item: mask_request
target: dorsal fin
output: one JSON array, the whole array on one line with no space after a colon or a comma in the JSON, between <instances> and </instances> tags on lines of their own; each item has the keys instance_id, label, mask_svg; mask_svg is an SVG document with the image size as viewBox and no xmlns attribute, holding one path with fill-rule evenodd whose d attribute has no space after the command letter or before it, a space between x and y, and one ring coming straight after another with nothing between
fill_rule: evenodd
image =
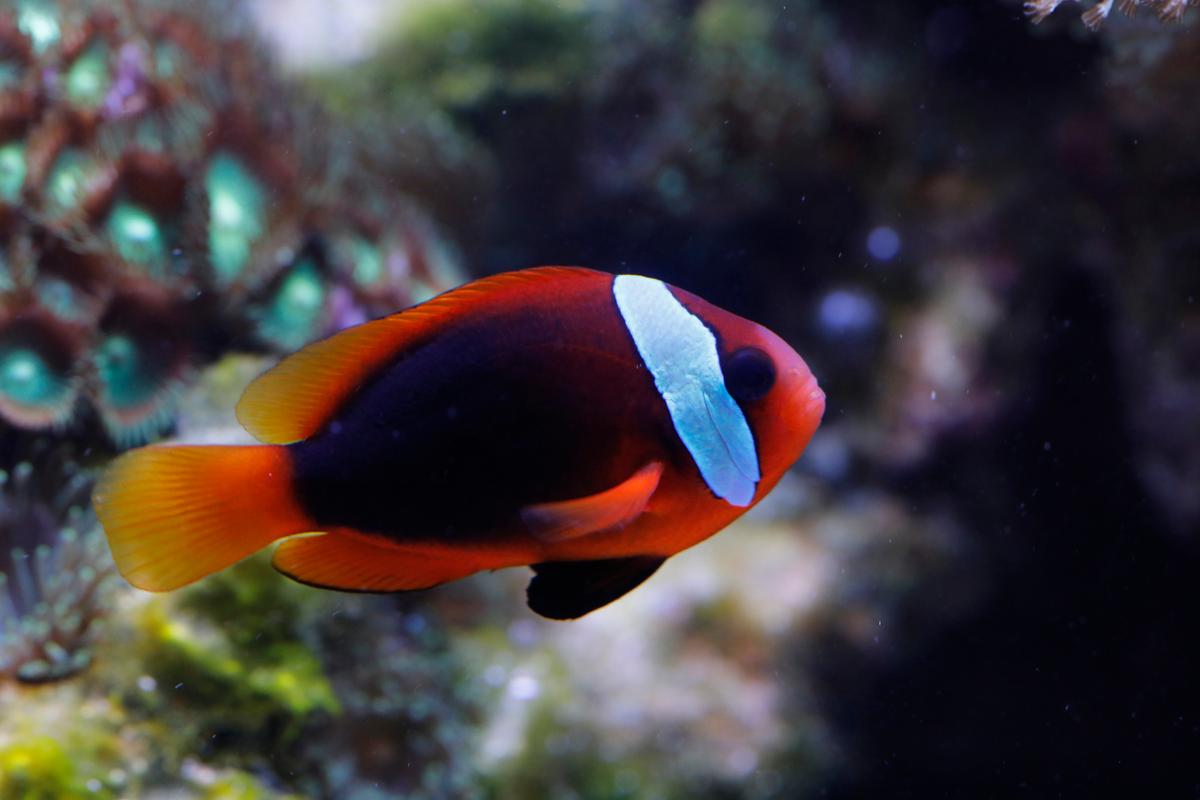
<instances>
[{"instance_id":1,"label":"dorsal fin","mask_svg":"<svg viewBox=\"0 0 1200 800\"><path fill-rule=\"evenodd\" d=\"M235 410L240 424L261 442L286 445L306 438L320 429L366 379L399 352L433 332L456 314L464 313L503 292L536 283L572 277L608 277L603 273L575 267L540 267L495 275L459 287L405 311L351 328L314 343L285 358L247 387Z\"/></svg>"}]
</instances>

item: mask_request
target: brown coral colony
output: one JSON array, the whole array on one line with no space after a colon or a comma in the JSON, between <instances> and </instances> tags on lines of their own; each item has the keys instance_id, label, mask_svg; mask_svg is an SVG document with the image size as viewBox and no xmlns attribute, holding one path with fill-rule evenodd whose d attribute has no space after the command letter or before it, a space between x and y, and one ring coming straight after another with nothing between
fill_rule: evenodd
<instances>
[{"instance_id":1,"label":"brown coral colony","mask_svg":"<svg viewBox=\"0 0 1200 800\"><path fill-rule=\"evenodd\" d=\"M389 312L449 286L427 274L387 268L446 259L430 222L369 177L352 173L335 151L356 145L318 140L321 115L276 81L242 18L199 19L186 3L165 2L131 12L128 6L72 0L24 0L0 11L0 419L19 428L50 429L92 424L119 447L142 442L166 430L178 391L195 367L227 348L283 352L352 322Z\"/></svg>"}]
</instances>

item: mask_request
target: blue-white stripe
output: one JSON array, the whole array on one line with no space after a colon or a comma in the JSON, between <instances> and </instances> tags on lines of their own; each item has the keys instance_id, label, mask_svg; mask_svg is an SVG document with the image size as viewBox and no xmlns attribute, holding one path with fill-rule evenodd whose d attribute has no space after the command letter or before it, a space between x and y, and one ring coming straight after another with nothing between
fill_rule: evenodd
<instances>
[{"instance_id":1,"label":"blue-white stripe","mask_svg":"<svg viewBox=\"0 0 1200 800\"><path fill-rule=\"evenodd\" d=\"M713 493L733 505L743 507L752 503L760 474L754 438L743 412L725 388L715 336L697 317L687 310L661 281L636 275L620 275L614 279L613 290L620 313L639 353L669 411L675 430Z\"/></svg>"}]
</instances>

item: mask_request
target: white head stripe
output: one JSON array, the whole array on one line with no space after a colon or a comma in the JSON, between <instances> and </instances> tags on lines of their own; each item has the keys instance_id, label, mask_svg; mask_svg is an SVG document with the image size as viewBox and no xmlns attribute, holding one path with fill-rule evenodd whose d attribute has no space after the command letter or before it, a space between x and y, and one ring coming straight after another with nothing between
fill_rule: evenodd
<instances>
[{"instance_id":1,"label":"white head stripe","mask_svg":"<svg viewBox=\"0 0 1200 800\"><path fill-rule=\"evenodd\" d=\"M725 387L715 337L701 321L686 309L661 281L634 275L617 275L612 286L619 311L639 353L669 411L675 430L696 464L708 487L719 497L736 506L748 506L752 502L760 474L753 435L743 413Z\"/></svg>"}]
</instances>

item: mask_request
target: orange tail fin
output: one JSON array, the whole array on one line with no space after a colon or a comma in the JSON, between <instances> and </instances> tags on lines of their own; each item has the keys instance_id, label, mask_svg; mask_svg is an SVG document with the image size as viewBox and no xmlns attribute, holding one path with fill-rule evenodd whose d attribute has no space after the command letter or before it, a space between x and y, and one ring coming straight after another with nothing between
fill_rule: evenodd
<instances>
[{"instance_id":1,"label":"orange tail fin","mask_svg":"<svg viewBox=\"0 0 1200 800\"><path fill-rule=\"evenodd\" d=\"M154 446L131 452L116 459L99 482L92 497L96 512L105 530L119 571L133 585L152 592L176 589L229 566L284 536L313 530L314 525L295 504L291 484L291 465L286 449L276 446Z\"/></svg>"}]
</instances>

